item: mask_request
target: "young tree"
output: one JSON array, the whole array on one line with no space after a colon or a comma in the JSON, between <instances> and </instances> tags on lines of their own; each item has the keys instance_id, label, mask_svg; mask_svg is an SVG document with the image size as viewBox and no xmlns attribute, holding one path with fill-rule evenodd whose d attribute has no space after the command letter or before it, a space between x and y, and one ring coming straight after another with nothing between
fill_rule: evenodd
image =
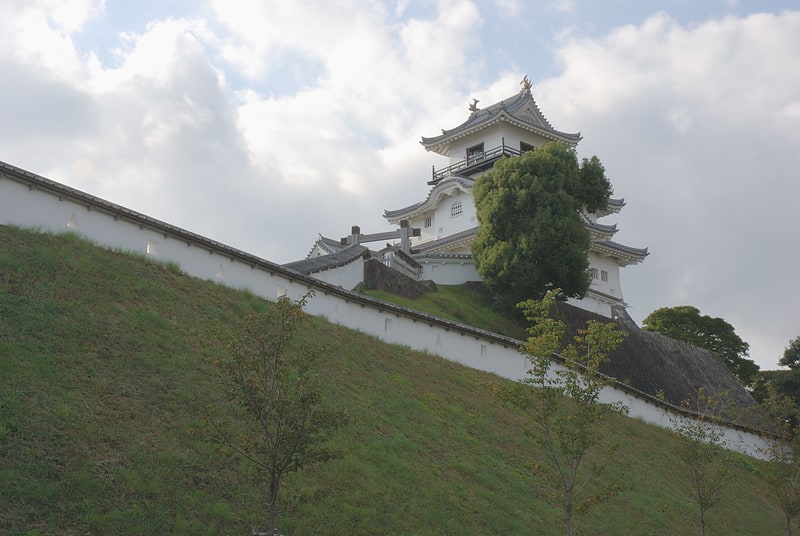
<instances>
[{"instance_id":1,"label":"young tree","mask_svg":"<svg viewBox=\"0 0 800 536\"><path fill-rule=\"evenodd\" d=\"M303 307L310 296L310 292L297 301L281 298L265 312L251 315L242 322L236 338L230 346L230 356L218 362L228 374L232 383L230 398L249 419L249 427L246 423L239 433L233 434L219 421L214 422L218 441L256 466L265 483L269 525L268 534L276 533L279 491L286 476L310 464L330 459L334 453L327 445L330 434L346 422L345 412L327 409L323 404L322 383L317 367L321 354L319 350L301 347L295 344L294 337L304 320Z\"/></svg>"},{"instance_id":2,"label":"young tree","mask_svg":"<svg viewBox=\"0 0 800 536\"><path fill-rule=\"evenodd\" d=\"M591 507L615 496L622 489L617 482L610 482L599 492L589 494L586 487L592 477L601 477L606 467L602 462L586 468L586 456L601 442L603 421L611 412L626 412L627 408L620 404L605 404L600 401L600 392L611 380L599 372L600 366L607 358L608 353L620 344L626 334L614 324L589 321L585 330L580 330L571 343L563 347L566 330L564 322L550 317L559 291L555 289L547 293L543 300L522 302L520 306L531 326L528 330L529 337L522 348L532 365L527 377L511 388L498 388L498 394L503 400L528 412L534 426L527 432L543 449L546 454L542 464L535 464L535 470L543 476L545 482L553 486L553 494L561 498L566 534L572 536L577 533L578 517ZM554 353L563 356L563 366L556 365L553 360Z\"/></svg>"},{"instance_id":3,"label":"young tree","mask_svg":"<svg viewBox=\"0 0 800 536\"><path fill-rule=\"evenodd\" d=\"M730 472L726 464L726 452L723 447L724 431L716 422L723 410L722 399L709 397L701 389L698 395L698 412L693 411L688 400L683 404L688 413L694 413L695 417L683 416L670 413L672 428L676 432L677 452L686 469L692 495L698 509L698 519L701 535L706 535L706 515L708 510L717 504Z\"/></svg>"},{"instance_id":4,"label":"young tree","mask_svg":"<svg viewBox=\"0 0 800 536\"><path fill-rule=\"evenodd\" d=\"M736 334L733 326L721 318L716 318L701 314L693 305L660 308L650 313L643 321L643 329L656 332L671 338L689 343L708 350L718 356L729 370L735 375L742 385L751 386L756 377L760 367L752 360L748 359L749 345Z\"/></svg>"},{"instance_id":5,"label":"young tree","mask_svg":"<svg viewBox=\"0 0 800 536\"><path fill-rule=\"evenodd\" d=\"M758 407L763 423L767 429L775 434L773 438L768 440L762 452L766 457L769 463L765 471L765 475L771 493L780 507L784 515L786 535L792 536L797 518L800 514L800 437L798 427L798 409L793 400L787 396L778 392L772 385L766 384L764 388L766 395Z\"/></svg>"},{"instance_id":6,"label":"young tree","mask_svg":"<svg viewBox=\"0 0 800 536\"><path fill-rule=\"evenodd\" d=\"M541 299L548 289L561 288L565 297L582 297L589 288L588 263L589 234L580 216L580 209L592 212L605 208L611 193L611 186L598 159L585 160L579 165L574 151L562 143L554 142L537 148L519 157L499 160L490 172L479 178L473 191L479 226L472 250L477 269L487 286L508 303L516 303L524 299Z\"/></svg>"}]
</instances>

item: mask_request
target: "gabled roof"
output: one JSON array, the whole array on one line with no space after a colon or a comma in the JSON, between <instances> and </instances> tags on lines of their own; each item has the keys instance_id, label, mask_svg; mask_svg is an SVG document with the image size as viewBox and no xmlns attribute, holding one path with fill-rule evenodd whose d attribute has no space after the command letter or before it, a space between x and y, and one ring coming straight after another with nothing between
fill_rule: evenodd
<instances>
[{"instance_id":1,"label":"gabled roof","mask_svg":"<svg viewBox=\"0 0 800 536\"><path fill-rule=\"evenodd\" d=\"M469 135L488 126L501 122L505 122L554 141L562 141L571 146L577 145L581 138L580 133L566 133L554 129L542 114L533 98L531 91L528 87L512 97L505 99L486 108L473 111L467 120L459 126L449 130L443 130L441 135L428 138L423 136L420 143L428 150L448 157L450 144L455 140Z\"/></svg>"},{"instance_id":2,"label":"gabled roof","mask_svg":"<svg viewBox=\"0 0 800 536\"><path fill-rule=\"evenodd\" d=\"M342 246L339 240L332 239L319 234L316 242L315 242L306 258L311 258L311 257L315 250L319 250L327 254L337 253L344 249L347 246Z\"/></svg>"},{"instance_id":3,"label":"gabled roof","mask_svg":"<svg viewBox=\"0 0 800 536\"><path fill-rule=\"evenodd\" d=\"M456 176L452 176L437 183L430 191L427 197L424 201L396 210L384 210L384 218L393 223L402 219L406 219L423 212L430 210L435 209L442 197L454 190L459 189L464 191L473 189L474 179Z\"/></svg>"}]
</instances>

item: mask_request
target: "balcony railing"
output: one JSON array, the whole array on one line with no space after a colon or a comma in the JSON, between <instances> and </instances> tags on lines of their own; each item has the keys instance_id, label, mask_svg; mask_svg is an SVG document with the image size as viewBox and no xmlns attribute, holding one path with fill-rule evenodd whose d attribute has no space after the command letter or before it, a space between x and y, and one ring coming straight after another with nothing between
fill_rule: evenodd
<instances>
[{"instance_id":1,"label":"balcony railing","mask_svg":"<svg viewBox=\"0 0 800 536\"><path fill-rule=\"evenodd\" d=\"M465 159L438 170L432 168L432 179L428 184L434 184L451 175L468 172L465 174L487 168L495 161L503 156L519 156L523 153L519 150L505 145L504 140L501 145L496 147L479 153L468 155Z\"/></svg>"}]
</instances>

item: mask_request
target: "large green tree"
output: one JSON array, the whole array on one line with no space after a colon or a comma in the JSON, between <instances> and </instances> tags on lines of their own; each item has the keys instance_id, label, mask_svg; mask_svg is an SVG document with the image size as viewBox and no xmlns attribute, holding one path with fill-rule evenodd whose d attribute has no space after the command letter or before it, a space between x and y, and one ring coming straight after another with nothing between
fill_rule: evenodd
<instances>
[{"instance_id":1,"label":"large green tree","mask_svg":"<svg viewBox=\"0 0 800 536\"><path fill-rule=\"evenodd\" d=\"M733 326L723 319L700 314L699 310L691 305L660 308L650 313L643 321L643 328L709 350L719 357L726 366L744 386L751 386L760 368L753 360L748 359L749 345L736 334Z\"/></svg>"},{"instance_id":2,"label":"large green tree","mask_svg":"<svg viewBox=\"0 0 800 536\"><path fill-rule=\"evenodd\" d=\"M562 288L562 297L582 297L589 288L588 264L589 234L578 212L583 209L592 212L606 208L612 187L605 176L604 168L596 157L585 159L579 164L575 152L562 143L554 142L537 148L519 157L500 159L491 171L478 179L473 192L480 226L471 250L477 269L487 286L510 305L526 299L541 299L549 289Z\"/></svg>"}]
</instances>

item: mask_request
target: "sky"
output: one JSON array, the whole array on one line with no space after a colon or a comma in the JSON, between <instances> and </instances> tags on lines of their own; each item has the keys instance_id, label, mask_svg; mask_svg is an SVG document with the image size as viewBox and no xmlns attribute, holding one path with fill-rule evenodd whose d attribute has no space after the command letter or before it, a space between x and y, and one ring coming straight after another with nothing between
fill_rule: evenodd
<instances>
[{"instance_id":1,"label":"sky","mask_svg":"<svg viewBox=\"0 0 800 536\"><path fill-rule=\"evenodd\" d=\"M386 0L202 0L0 0L0 160L278 263L304 259L319 233L335 239L347 235L352 224L369 233L391 230L381 214L425 199L431 168L447 166L446 158L424 151L418 140L462 123L474 97L484 106L514 95L526 74L539 107L556 130L582 133L578 157L598 155L625 209L602 221L619 225L616 241L651 251L644 263L622 269L622 285L631 316L639 322L656 308L692 304L703 314L725 319L750 346L750 356L764 369L774 369L788 342L800 334L800 222L798 218L800 134L800 7L790 0L605 0Z\"/></svg>"}]
</instances>

